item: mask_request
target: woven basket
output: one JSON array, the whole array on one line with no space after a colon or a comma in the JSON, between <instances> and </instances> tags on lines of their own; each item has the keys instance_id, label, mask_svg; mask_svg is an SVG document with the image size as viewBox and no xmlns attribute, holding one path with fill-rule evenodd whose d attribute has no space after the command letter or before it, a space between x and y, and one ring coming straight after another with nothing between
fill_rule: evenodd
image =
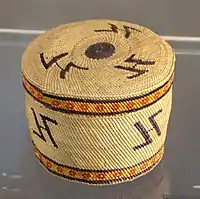
<instances>
[{"instance_id":1,"label":"woven basket","mask_svg":"<svg viewBox=\"0 0 200 199\"><path fill-rule=\"evenodd\" d=\"M29 127L35 153L41 164L51 173L63 178L84 183L99 185L119 183L135 179L152 170L161 161L164 151L164 145L171 108L175 57L171 47L159 36L145 27L121 21L101 20L90 20L63 25L49 31L35 39L27 48L22 59L23 82L25 89L26 114L28 119Z\"/></svg>"}]
</instances>

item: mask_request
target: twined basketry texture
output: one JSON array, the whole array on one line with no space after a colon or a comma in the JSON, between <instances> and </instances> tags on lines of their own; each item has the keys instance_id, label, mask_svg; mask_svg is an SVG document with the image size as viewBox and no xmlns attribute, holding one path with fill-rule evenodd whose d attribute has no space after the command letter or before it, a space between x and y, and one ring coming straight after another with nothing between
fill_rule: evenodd
<instances>
[{"instance_id":1,"label":"twined basketry texture","mask_svg":"<svg viewBox=\"0 0 200 199\"><path fill-rule=\"evenodd\" d=\"M36 156L44 167L57 176L70 180L96 185L113 184L133 180L149 172L161 161L164 151L164 146L171 109L175 57L170 45L152 31L144 27L122 21L102 20L89 20L62 25L46 32L35 39L27 48L22 59L23 84L25 88L26 113Z\"/></svg>"}]
</instances>

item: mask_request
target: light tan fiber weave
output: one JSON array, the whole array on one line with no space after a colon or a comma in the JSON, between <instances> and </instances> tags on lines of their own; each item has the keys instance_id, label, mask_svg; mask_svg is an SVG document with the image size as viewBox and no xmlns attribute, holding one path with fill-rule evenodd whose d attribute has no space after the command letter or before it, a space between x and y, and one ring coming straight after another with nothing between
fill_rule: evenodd
<instances>
[{"instance_id":1,"label":"light tan fiber weave","mask_svg":"<svg viewBox=\"0 0 200 199\"><path fill-rule=\"evenodd\" d=\"M174 68L175 58L172 49L168 43L147 28L121 21L101 20L89 20L60 26L48 31L35 39L27 48L22 59L23 84L25 88L26 113L36 156L44 167L54 175L70 180L91 184L99 185L119 183L135 179L149 172L161 161L164 151L164 146L171 109L172 97L172 86L174 75Z\"/></svg>"}]
</instances>

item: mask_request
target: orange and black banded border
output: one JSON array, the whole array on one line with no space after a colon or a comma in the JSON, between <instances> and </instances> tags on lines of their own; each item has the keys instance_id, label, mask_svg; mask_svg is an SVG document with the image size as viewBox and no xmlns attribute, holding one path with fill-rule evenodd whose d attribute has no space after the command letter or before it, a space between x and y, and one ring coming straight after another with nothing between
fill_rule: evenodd
<instances>
[{"instance_id":1,"label":"orange and black banded border","mask_svg":"<svg viewBox=\"0 0 200 199\"><path fill-rule=\"evenodd\" d=\"M55 96L44 93L43 91L32 84L23 76L23 84L27 92L36 100L41 103L48 108L53 110L62 112L66 113L70 113L90 115L112 115L129 112L134 112L149 106L156 102L166 95L170 89L173 83L174 73L168 81L158 88L144 95L130 98L114 100L101 100L83 99L64 97Z\"/></svg>"},{"instance_id":2,"label":"orange and black banded border","mask_svg":"<svg viewBox=\"0 0 200 199\"><path fill-rule=\"evenodd\" d=\"M85 183L92 184L112 184L116 182L133 180L139 177L144 175L152 170L161 160L163 156L164 152L164 144L161 148L156 154L147 160L144 161L132 167L116 169L112 170L90 170L75 168L63 165L56 162L52 160L40 152L34 144L34 149L35 155L43 166L51 173L58 176L66 179Z\"/></svg>"}]
</instances>

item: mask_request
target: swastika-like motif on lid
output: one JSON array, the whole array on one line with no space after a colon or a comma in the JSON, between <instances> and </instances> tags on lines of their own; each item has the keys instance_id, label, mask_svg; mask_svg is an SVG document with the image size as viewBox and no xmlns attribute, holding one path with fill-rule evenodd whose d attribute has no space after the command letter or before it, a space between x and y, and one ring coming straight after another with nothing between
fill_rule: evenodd
<instances>
[{"instance_id":1,"label":"swastika-like motif on lid","mask_svg":"<svg viewBox=\"0 0 200 199\"><path fill-rule=\"evenodd\" d=\"M135 24L120 21L102 20L88 20L90 21L77 22L60 26L51 30L40 36L33 42L28 47L23 57L22 64L22 70L25 77L30 82L45 93L58 96L86 99L120 99L128 96L130 97L140 95L152 90L160 86L170 78L173 72L174 55L170 46L159 36L148 29Z\"/></svg>"}]
</instances>

